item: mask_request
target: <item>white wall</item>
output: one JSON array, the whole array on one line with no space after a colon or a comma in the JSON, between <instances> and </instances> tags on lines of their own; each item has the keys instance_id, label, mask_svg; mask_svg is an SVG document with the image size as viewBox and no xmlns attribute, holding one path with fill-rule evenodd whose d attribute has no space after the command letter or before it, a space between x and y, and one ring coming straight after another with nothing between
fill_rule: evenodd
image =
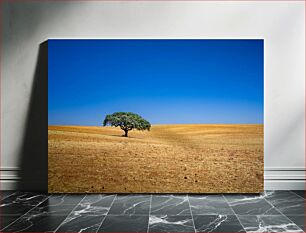
<instances>
[{"instance_id":1,"label":"white wall","mask_svg":"<svg viewBox=\"0 0 306 233\"><path fill-rule=\"evenodd\" d=\"M24 154L24 143L26 135L26 123L29 119L29 104L33 88L33 82L37 68L39 48L39 44L50 38L263 38L265 42L265 173L265 189L304 189L304 183L305 159L304 155L305 131L305 43L304 2L269 1L259 2L249 1L243 2L169 1L165 2L111 1L74 1L20 3L13 1L4 5L2 42L1 81L1 188L16 188L20 178L24 174L21 170L22 159L31 158ZM41 165L39 159L26 162L31 164L31 170L34 174L28 176L28 188L42 189L46 178L43 174L46 167ZM30 137L27 141L33 151L43 157L48 155L34 149L45 143L44 134L39 141ZM40 115L35 115L38 120Z\"/></svg>"}]
</instances>

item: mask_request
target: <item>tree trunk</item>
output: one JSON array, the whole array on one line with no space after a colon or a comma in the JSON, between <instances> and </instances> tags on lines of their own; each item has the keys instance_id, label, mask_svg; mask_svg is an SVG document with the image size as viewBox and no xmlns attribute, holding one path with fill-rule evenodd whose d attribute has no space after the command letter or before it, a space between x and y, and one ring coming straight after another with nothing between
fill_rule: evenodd
<instances>
[{"instance_id":1,"label":"tree trunk","mask_svg":"<svg viewBox=\"0 0 306 233\"><path fill-rule=\"evenodd\" d=\"M124 130L125 134L123 135L126 137L128 137L128 130Z\"/></svg>"}]
</instances>

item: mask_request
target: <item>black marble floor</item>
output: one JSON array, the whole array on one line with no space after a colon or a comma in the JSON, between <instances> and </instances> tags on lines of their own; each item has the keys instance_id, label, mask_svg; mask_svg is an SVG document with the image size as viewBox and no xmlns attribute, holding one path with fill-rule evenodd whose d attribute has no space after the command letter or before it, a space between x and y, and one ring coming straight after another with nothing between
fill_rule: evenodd
<instances>
[{"instance_id":1,"label":"black marble floor","mask_svg":"<svg viewBox=\"0 0 306 233\"><path fill-rule=\"evenodd\" d=\"M1 232L304 232L305 206L304 191L268 191L259 195L148 195L101 195L97 194L77 195L52 195L28 192L15 192L1 191L0 216Z\"/></svg>"}]
</instances>

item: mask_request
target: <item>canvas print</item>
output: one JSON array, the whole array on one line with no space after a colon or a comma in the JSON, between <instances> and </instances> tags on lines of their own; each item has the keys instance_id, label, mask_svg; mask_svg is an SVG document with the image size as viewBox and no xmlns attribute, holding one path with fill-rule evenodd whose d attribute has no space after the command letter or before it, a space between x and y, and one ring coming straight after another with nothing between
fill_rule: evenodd
<instances>
[{"instance_id":1,"label":"canvas print","mask_svg":"<svg viewBox=\"0 0 306 233\"><path fill-rule=\"evenodd\" d=\"M264 63L263 59L264 41L258 39L174 40L121 39L107 40L61 40L48 40L48 189L50 193L254 193L263 191L264 132L263 117Z\"/></svg>"}]
</instances>

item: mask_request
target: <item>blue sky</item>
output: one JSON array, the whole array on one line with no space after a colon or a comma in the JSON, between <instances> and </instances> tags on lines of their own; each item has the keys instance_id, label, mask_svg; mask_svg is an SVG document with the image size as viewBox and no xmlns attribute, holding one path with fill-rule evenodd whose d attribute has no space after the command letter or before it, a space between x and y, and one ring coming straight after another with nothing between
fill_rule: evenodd
<instances>
[{"instance_id":1,"label":"blue sky","mask_svg":"<svg viewBox=\"0 0 306 233\"><path fill-rule=\"evenodd\" d=\"M171 124L204 123L242 124L263 123L263 40L48 40L48 64L49 74L48 81L48 125L101 125L105 115L120 111L127 111L138 113L153 124Z\"/></svg>"}]
</instances>

